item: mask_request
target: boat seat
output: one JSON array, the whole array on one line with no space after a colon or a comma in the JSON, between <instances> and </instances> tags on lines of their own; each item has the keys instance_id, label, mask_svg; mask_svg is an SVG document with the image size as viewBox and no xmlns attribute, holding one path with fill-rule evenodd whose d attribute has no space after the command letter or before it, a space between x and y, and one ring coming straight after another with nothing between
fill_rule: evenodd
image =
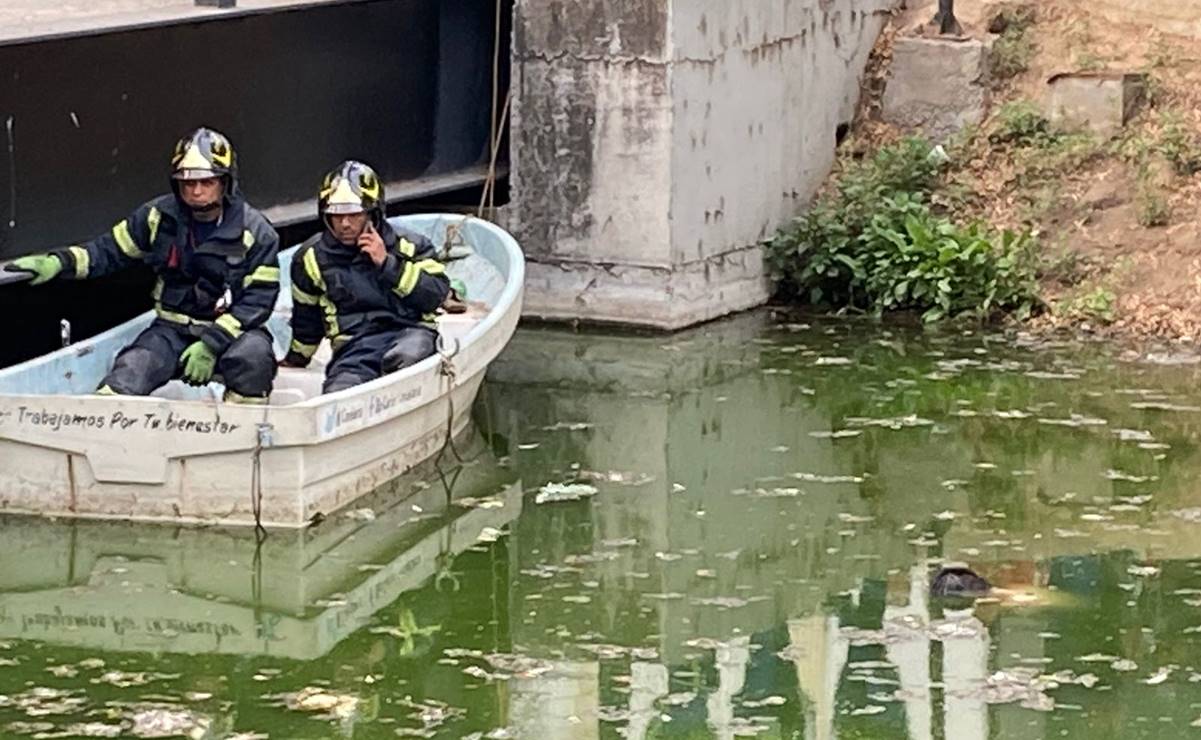
<instances>
[{"instance_id":1,"label":"boat seat","mask_svg":"<svg viewBox=\"0 0 1201 740\"><path fill-rule=\"evenodd\" d=\"M326 366L333 355L328 341L323 341L308 368L280 368L275 381L269 401L271 405L285 406L301 403L321 395ZM442 314L437 319L439 331L447 341L462 340L488 312L488 306L480 302L472 302L464 314ZM190 386L179 380L174 380L151 393L152 397L176 401L213 401L222 397L223 388L219 383L200 388Z\"/></svg>"}]
</instances>

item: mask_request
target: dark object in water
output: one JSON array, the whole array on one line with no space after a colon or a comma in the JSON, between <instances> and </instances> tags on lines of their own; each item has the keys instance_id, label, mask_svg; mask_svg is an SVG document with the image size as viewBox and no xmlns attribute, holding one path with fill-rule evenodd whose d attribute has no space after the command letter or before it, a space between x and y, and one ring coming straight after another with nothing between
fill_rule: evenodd
<instances>
[{"instance_id":1,"label":"dark object in water","mask_svg":"<svg viewBox=\"0 0 1201 740\"><path fill-rule=\"evenodd\" d=\"M987 595L991 588L988 581L967 567L945 567L938 572L931 585L931 595L935 597L962 597L973 598Z\"/></svg>"}]
</instances>

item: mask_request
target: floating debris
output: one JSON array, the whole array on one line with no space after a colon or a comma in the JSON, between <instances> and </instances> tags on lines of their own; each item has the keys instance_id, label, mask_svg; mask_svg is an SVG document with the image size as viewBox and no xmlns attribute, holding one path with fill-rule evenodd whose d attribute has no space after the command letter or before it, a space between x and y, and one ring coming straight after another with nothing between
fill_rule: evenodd
<instances>
[{"instance_id":1,"label":"floating debris","mask_svg":"<svg viewBox=\"0 0 1201 740\"><path fill-rule=\"evenodd\" d=\"M495 509L502 508L506 505L503 499L496 497L485 497L479 498L469 497L465 497L452 501L454 505L465 508L478 509Z\"/></svg>"},{"instance_id":2,"label":"floating debris","mask_svg":"<svg viewBox=\"0 0 1201 740\"><path fill-rule=\"evenodd\" d=\"M703 606L716 606L723 609L727 609L740 608L754 602L766 600L766 596L759 596L747 598L721 596L717 597L697 598L692 599L692 604Z\"/></svg>"},{"instance_id":3,"label":"floating debris","mask_svg":"<svg viewBox=\"0 0 1201 740\"><path fill-rule=\"evenodd\" d=\"M348 511L344 516L349 519L357 521L370 522L376 520L376 513L371 508L361 508Z\"/></svg>"},{"instance_id":4,"label":"floating debris","mask_svg":"<svg viewBox=\"0 0 1201 740\"><path fill-rule=\"evenodd\" d=\"M45 670L56 677L63 678L73 678L79 675L79 671L77 667L70 665L56 665L47 667Z\"/></svg>"},{"instance_id":5,"label":"floating debris","mask_svg":"<svg viewBox=\"0 0 1201 740\"><path fill-rule=\"evenodd\" d=\"M1138 410L1150 410L1192 413L1201 412L1201 407L1196 406L1176 404L1164 402L1136 402L1130 404L1131 408Z\"/></svg>"},{"instance_id":6,"label":"floating debris","mask_svg":"<svg viewBox=\"0 0 1201 740\"><path fill-rule=\"evenodd\" d=\"M191 737L205 737L212 723L210 718L185 710L163 706L147 706L132 712L132 726L129 732L136 737L145 738L167 738L180 736Z\"/></svg>"},{"instance_id":7,"label":"floating debris","mask_svg":"<svg viewBox=\"0 0 1201 740\"><path fill-rule=\"evenodd\" d=\"M1151 685L1158 685L1166 682L1174 670L1170 667L1163 667L1156 671L1156 673L1142 681L1144 684Z\"/></svg>"},{"instance_id":8,"label":"floating debris","mask_svg":"<svg viewBox=\"0 0 1201 740\"><path fill-rule=\"evenodd\" d=\"M360 702L358 697L348 694L338 693L326 688L314 687L307 687L298 692L284 696L284 704L288 709L305 712L322 714L329 718L341 719L353 716Z\"/></svg>"},{"instance_id":9,"label":"floating debris","mask_svg":"<svg viewBox=\"0 0 1201 740\"><path fill-rule=\"evenodd\" d=\"M581 431L593 428L593 424L586 422L557 422L555 424L541 427L542 431Z\"/></svg>"},{"instance_id":10,"label":"floating debris","mask_svg":"<svg viewBox=\"0 0 1201 740\"><path fill-rule=\"evenodd\" d=\"M59 733L49 734L35 734L34 738L101 737L115 738L122 736L126 730L125 725L96 722L69 725Z\"/></svg>"},{"instance_id":11,"label":"floating debris","mask_svg":"<svg viewBox=\"0 0 1201 740\"><path fill-rule=\"evenodd\" d=\"M541 488L535 499L536 504L574 501L595 495L598 491L596 487L588 484L576 483L570 484L548 483Z\"/></svg>"},{"instance_id":12,"label":"floating debris","mask_svg":"<svg viewBox=\"0 0 1201 740\"><path fill-rule=\"evenodd\" d=\"M643 473L623 471L612 471L602 472L582 470L577 473L579 478L593 482L600 482L633 487L645 485L656 480L653 476Z\"/></svg>"},{"instance_id":13,"label":"floating debris","mask_svg":"<svg viewBox=\"0 0 1201 740\"><path fill-rule=\"evenodd\" d=\"M436 730L449 722L466 717L467 711L432 699L427 699L421 702L414 701L408 696L396 702L399 706L414 710L408 717L422 724L421 729L409 728L402 728L396 731L397 736L424 737L432 737L436 735Z\"/></svg>"},{"instance_id":14,"label":"floating debris","mask_svg":"<svg viewBox=\"0 0 1201 740\"><path fill-rule=\"evenodd\" d=\"M782 706L787 703L787 699L783 696L773 695L764 698L760 700L746 700L742 702L742 706L748 708L755 708L771 706Z\"/></svg>"},{"instance_id":15,"label":"floating debris","mask_svg":"<svg viewBox=\"0 0 1201 740\"><path fill-rule=\"evenodd\" d=\"M30 717L37 717L74 714L82 710L87 704L87 700L77 695L73 692L47 687L33 687L25 692L14 696L8 701L0 703L0 707L9 704L21 710Z\"/></svg>"},{"instance_id":16,"label":"floating debris","mask_svg":"<svg viewBox=\"0 0 1201 740\"><path fill-rule=\"evenodd\" d=\"M788 498L797 497L805 493L802 489L791 487L779 487L770 489L757 488L753 493L754 496L760 498Z\"/></svg>"},{"instance_id":17,"label":"floating debris","mask_svg":"<svg viewBox=\"0 0 1201 740\"><path fill-rule=\"evenodd\" d=\"M1029 371L1024 373L1025 376L1036 379L1053 380L1077 380L1082 377L1079 373L1061 372L1060 373L1045 371Z\"/></svg>"},{"instance_id":18,"label":"floating debris","mask_svg":"<svg viewBox=\"0 0 1201 740\"><path fill-rule=\"evenodd\" d=\"M493 543L497 541L506 534L504 531L493 527L484 527L477 537L477 542L488 543Z\"/></svg>"},{"instance_id":19,"label":"floating debris","mask_svg":"<svg viewBox=\"0 0 1201 740\"><path fill-rule=\"evenodd\" d=\"M1105 478L1112 481L1121 481L1135 483L1142 483L1158 481L1158 476L1140 476L1127 473L1114 469L1109 469L1104 474Z\"/></svg>"},{"instance_id":20,"label":"floating debris","mask_svg":"<svg viewBox=\"0 0 1201 740\"><path fill-rule=\"evenodd\" d=\"M876 517L857 515L845 512L841 512L837 515L839 520L844 523L869 523L874 521Z\"/></svg>"},{"instance_id":21,"label":"floating debris","mask_svg":"<svg viewBox=\"0 0 1201 740\"><path fill-rule=\"evenodd\" d=\"M601 541L602 547L615 549L619 548L634 547L638 546L639 542L636 538L617 538L613 539L606 539Z\"/></svg>"},{"instance_id":22,"label":"floating debris","mask_svg":"<svg viewBox=\"0 0 1201 740\"><path fill-rule=\"evenodd\" d=\"M621 557L619 553L610 550L608 551L595 551L591 553L569 555L564 558L565 565L585 565L615 560ZM578 570L570 571L564 569L556 572L578 572ZM555 571L552 571L552 576Z\"/></svg>"},{"instance_id":23,"label":"floating debris","mask_svg":"<svg viewBox=\"0 0 1201 740\"><path fill-rule=\"evenodd\" d=\"M857 437L862 434L862 430L853 430L843 429L845 430L821 431L814 431L809 433L809 436L816 438L829 439L843 439Z\"/></svg>"},{"instance_id":24,"label":"floating debris","mask_svg":"<svg viewBox=\"0 0 1201 740\"><path fill-rule=\"evenodd\" d=\"M696 692L680 692L667 695L660 700L663 705L668 706L684 706L693 702L697 696Z\"/></svg>"},{"instance_id":25,"label":"floating debris","mask_svg":"<svg viewBox=\"0 0 1201 740\"><path fill-rule=\"evenodd\" d=\"M826 475L803 472L791 473L791 477L807 482L826 484L858 484L864 482L864 477L848 475Z\"/></svg>"},{"instance_id":26,"label":"floating debris","mask_svg":"<svg viewBox=\"0 0 1201 740\"><path fill-rule=\"evenodd\" d=\"M1037 423L1047 425L1054 425L1074 428L1104 426L1108 425L1108 421L1104 419L1084 416L1076 414L1072 414L1069 418L1051 418L1041 417L1037 419Z\"/></svg>"},{"instance_id":27,"label":"floating debris","mask_svg":"<svg viewBox=\"0 0 1201 740\"><path fill-rule=\"evenodd\" d=\"M844 420L849 427L877 427L896 430L919 427L932 426L935 422L911 414L906 416L890 418L878 418L851 417Z\"/></svg>"}]
</instances>

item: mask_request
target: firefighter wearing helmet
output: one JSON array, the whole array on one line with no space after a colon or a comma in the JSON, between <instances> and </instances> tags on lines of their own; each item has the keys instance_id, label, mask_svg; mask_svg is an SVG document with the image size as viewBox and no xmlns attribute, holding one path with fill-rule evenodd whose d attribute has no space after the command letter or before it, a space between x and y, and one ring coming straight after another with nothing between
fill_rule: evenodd
<instances>
[{"instance_id":1,"label":"firefighter wearing helmet","mask_svg":"<svg viewBox=\"0 0 1201 740\"><path fill-rule=\"evenodd\" d=\"M176 377L201 387L218 376L224 385L227 402L266 403L276 370L271 337L265 327L279 293L278 236L265 216L246 202L239 190L235 149L223 134L208 128L199 128L177 141L171 160L171 192L145 203L105 233L85 243L15 260L7 269L32 273L34 286L53 280L79 280L101 277L140 263L150 266L157 278L153 293L156 320L119 354L97 392L103 394L146 395Z\"/></svg>"},{"instance_id":2,"label":"firefighter wearing helmet","mask_svg":"<svg viewBox=\"0 0 1201 740\"><path fill-rule=\"evenodd\" d=\"M340 391L412 365L435 353L437 333L433 315L450 293L450 283L429 239L394 227L385 220L385 192L380 177L369 165L350 159L325 175L318 194L318 212L325 229L302 245L292 261L293 337L284 366L307 367L323 339L330 339L333 355L327 366L323 392Z\"/></svg>"}]
</instances>

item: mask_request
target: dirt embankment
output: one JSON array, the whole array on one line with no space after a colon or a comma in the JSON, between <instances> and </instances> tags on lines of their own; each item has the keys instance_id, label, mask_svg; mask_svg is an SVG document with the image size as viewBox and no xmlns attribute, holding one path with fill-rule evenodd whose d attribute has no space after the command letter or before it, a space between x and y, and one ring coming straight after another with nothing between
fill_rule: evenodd
<instances>
[{"instance_id":1,"label":"dirt embankment","mask_svg":"<svg viewBox=\"0 0 1201 740\"><path fill-rule=\"evenodd\" d=\"M991 41L992 93L989 117L982 125L964 132L947 147L952 156L947 184L938 197L939 203L964 221L984 219L998 226L1034 230L1039 236L1044 258L1043 289L1051 310L1033 321L1040 327L1072 327L1119 335L1201 340L1201 91L1201 39L1173 35L1135 18L1115 19L1090 11L1090 0L1039 0L1035 2L989 2L958 0L955 9L967 35ZM1045 109L1050 75L1074 71L1142 72L1148 76L1148 98L1122 133L1110 141L1046 129L1038 114ZM860 156L907 133L879 122L879 99L888 74L892 43L897 34L934 33L927 26L937 9L937 0L911 0L879 42L867 82L864 105L853 134L843 146L846 156ZM1020 26L997 34L999 13Z\"/></svg>"}]
</instances>

